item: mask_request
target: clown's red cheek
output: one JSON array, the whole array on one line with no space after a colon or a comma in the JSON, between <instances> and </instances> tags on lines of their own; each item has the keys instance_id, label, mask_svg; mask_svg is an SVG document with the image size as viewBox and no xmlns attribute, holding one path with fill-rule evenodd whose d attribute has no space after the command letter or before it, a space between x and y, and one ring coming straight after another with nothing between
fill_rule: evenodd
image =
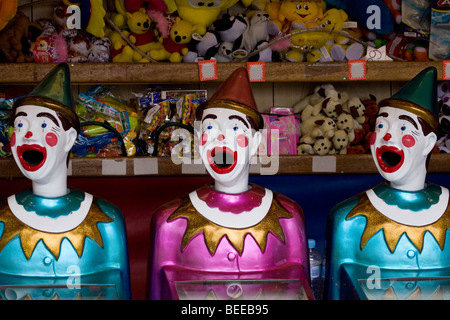
<instances>
[{"instance_id":1,"label":"clown's red cheek","mask_svg":"<svg viewBox=\"0 0 450 320\"><path fill-rule=\"evenodd\" d=\"M376 138L377 137L376 133L373 133L370 138L370 144L373 145L375 144Z\"/></svg>"},{"instance_id":2,"label":"clown's red cheek","mask_svg":"<svg viewBox=\"0 0 450 320\"><path fill-rule=\"evenodd\" d=\"M248 138L244 135L240 134L242 135L237 136L237 142L239 146L243 148L248 146Z\"/></svg>"},{"instance_id":3,"label":"clown's red cheek","mask_svg":"<svg viewBox=\"0 0 450 320\"><path fill-rule=\"evenodd\" d=\"M58 139L56 135L53 133L51 132L47 134L45 138L46 139L46 143L51 147L53 147L58 143Z\"/></svg>"},{"instance_id":4,"label":"clown's red cheek","mask_svg":"<svg viewBox=\"0 0 450 320\"><path fill-rule=\"evenodd\" d=\"M13 147L15 146L16 142L16 135L14 132L11 136L10 141L10 146Z\"/></svg>"},{"instance_id":5,"label":"clown's red cheek","mask_svg":"<svg viewBox=\"0 0 450 320\"><path fill-rule=\"evenodd\" d=\"M415 144L415 140L413 136L409 135L406 135L402 137L402 142L404 146L409 148L414 146Z\"/></svg>"},{"instance_id":6,"label":"clown's red cheek","mask_svg":"<svg viewBox=\"0 0 450 320\"><path fill-rule=\"evenodd\" d=\"M205 133L203 134L202 134L200 143L201 143L202 146L207 142L208 138L207 134Z\"/></svg>"}]
</instances>

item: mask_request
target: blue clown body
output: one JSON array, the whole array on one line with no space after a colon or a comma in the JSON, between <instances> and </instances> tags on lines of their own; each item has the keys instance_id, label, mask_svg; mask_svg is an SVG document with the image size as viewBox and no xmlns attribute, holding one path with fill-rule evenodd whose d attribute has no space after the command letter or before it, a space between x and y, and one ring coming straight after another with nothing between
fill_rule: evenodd
<instances>
[{"instance_id":1,"label":"blue clown body","mask_svg":"<svg viewBox=\"0 0 450 320\"><path fill-rule=\"evenodd\" d=\"M426 210L446 200L442 204L445 209L441 217L432 223L422 226L410 226L393 221L375 209L368 197L366 192L341 202L332 209L329 216L327 271L327 299L406 299L410 298L429 299L450 299L450 242L449 238L450 218L450 209L448 205L447 189L428 182L423 190L414 192L398 190L390 187L384 182L372 189L374 194L394 209L401 209L407 214L427 214Z\"/></svg>"},{"instance_id":2,"label":"blue clown body","mask_svg":"<svg viewBox=\"0 0 450 320\"><path fill-rule=\"evenodd\" d=\"M16 217L8 203L13 201L27 213L55 221L62 217L75 213L80 209L80 204L88 194L78 190L73 190L65 196L51 199L36 196L27 189L8 198L8 202L0 207L0 297L4 299L130 299L129 271L125 223L121 211L109 202L94 197L85 220L73 229L63 235L56 233L36 230L28 226Z\"/></svg>"}]
</instances>

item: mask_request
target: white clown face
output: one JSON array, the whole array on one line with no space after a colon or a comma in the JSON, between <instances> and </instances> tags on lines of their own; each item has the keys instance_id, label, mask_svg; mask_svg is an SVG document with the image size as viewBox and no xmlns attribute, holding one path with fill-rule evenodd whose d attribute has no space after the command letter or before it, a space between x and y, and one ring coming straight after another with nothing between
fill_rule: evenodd
<instances>
[{"instance_id":1,"label":"white clown face","mask_svg":"<svg viewBox=\"0 0 450 320\"><path fill-rule=\"evenodd\" d=\"M437 137L435 133L429 133L426 137L423 132L417 116L410 112L397 108L387 106L380 108L375 127L375 132L370 141L372 154L377 168L381 175L395 187L407 190L411 190L423 188L424 178L426 174L426 158L433 148L436 142Z\"/></svg>"},{"instance_id":2,"label":"white clown face","mask_svg":"<svg viewBox=\"0 0 450 320\"><path fill-rule=\"evenodd\" d=\"M255 154L259 145L261 138L260 132L252 133L252 129L247 119L245 114L234 110L223 108L210 108L204 110L202 121L202 127L199 150L203 162L209 174L217 181L224 183L231 183L238 180L245 174L244 180L248 178L248 170L251 157Z\"/></svg>"},{"instance_id":3,"label":"white clown face","mask_svg":"<svg viewBox=\"0 0 450 320\"><path fill-rule=\"evenodd\" d=\"M66 162L68 153L71 149L77 136L76 130L72 127L67 131L64 130L61 121L58 117L56 112L48 108L31 105L20 106L16 110L16 116L14 124L14 132L11 137L11 149L16 162L23 174L32 181L42 182L40 181L49 182L55 175L62 174L66 174Z\"/></svg>"}]
</instances>

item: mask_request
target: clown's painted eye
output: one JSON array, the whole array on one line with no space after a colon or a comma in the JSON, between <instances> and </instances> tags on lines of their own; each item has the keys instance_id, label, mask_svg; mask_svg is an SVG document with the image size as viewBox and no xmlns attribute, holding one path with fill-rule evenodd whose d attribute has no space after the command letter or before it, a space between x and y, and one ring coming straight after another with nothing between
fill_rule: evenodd
<instances>
[{"instance_id":1,"label":"clown's painted eye","mask_svg":"<svg viewBox=\"0 0 450 320\"><path fill-rule=\"evenodd\" d=\"M212 125L208 125L207 128L209 130L211 130L213 128Z\"/></svg>"},{"instance_id":2,"label":"clown's painted eye","mask_svg":"<svg viewBox=\"0 0 450 320\"><path fill-rule=\"evenodd\" d=\"M406 130L406 126L403 125L401 128L402 131L405 131Z\"/></svg>"},{"instance_id":3,"label":"clown's painted eye","mask_svg":"<svg viewBox=\"0 0 450 320\"><path fill-rule=\"evenodd\" d=\"M23 123L18 123L18 125L16 125L20 128L23 127Z\"/></svg>"},{"instance_id":4,"label":"clown's painted eye","mask_svg":"<svg viewBox=\"0 0 450 320\"><path fill-rule=\"evenodd\" d=\"M42 123L41 126L42 128L46 128L47 126L47 124L46 123Z\"/></svg>"},{"instance_id":5,"label":"clown's painted eye","mask_svg":"<svg viewBox=\"0 0 450 320\"><path fill-rule=\"evenodd\" d=\"M234 126L233 129L235 131L236 131L240 128L238 126Z\"/></svg>"},{"instance_id":6,"label":"clown's painted eye","mask_svg":"<svg viewBox=\"0 0 450 320\"><path fill-rule=\"evenodd\" d=\"M380 123L378 126L379 129L382 129L383 128L383 124Z\"/></svg>"}]
</instances>

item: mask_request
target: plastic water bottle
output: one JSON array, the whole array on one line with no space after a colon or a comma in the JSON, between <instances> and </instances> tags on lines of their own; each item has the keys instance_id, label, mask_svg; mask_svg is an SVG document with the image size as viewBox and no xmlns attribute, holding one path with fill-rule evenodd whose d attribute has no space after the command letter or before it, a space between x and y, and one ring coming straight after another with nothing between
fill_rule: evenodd
<instances>
[{"instance_id":1,"label":"plastic water bottle","mask_svg":"<svg viewBox=\"0 0 450 320\"><path fill-rule=\"evenodd\" d=\"M322 262L322 258L320 254L316 249L316 241L313 239L308 239L309 252L310 268L311 288L313 292L314 296L316 300L321 300L323 291L323 279L321 270Z\"/></svg>"}]
</instances>

